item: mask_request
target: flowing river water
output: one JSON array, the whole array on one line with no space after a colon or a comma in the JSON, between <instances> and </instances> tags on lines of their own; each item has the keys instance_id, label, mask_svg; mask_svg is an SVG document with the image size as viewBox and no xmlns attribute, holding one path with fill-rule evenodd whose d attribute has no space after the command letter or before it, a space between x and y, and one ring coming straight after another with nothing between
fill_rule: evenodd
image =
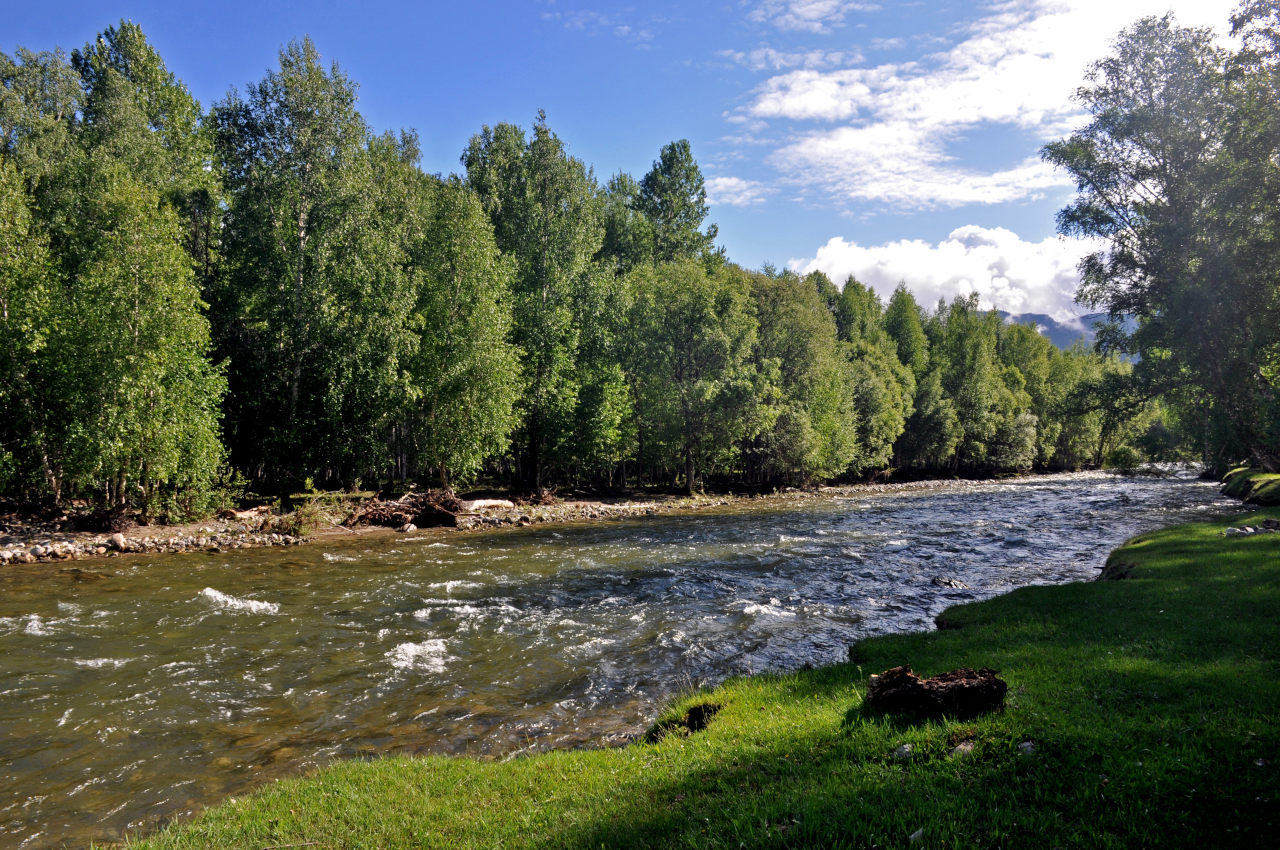
<instances>
[{"instance_id":1,"label":"flowing river water","mask_svg":"<svg viewBox=\"0 0 1280 850\"><path fill-rule=\"evenodd\" d=\"M733 675L842 661L850 644L871 634L928 628L941 609L1026 585L1094 579L1110 550L1132 534L1172 522L1238 509L1206 482L1082 473L784 502L761 500L705 512L607 523L326 541L305 547L107 560L9 568L0 574L0 846L27 848L82 846L180 817L254 786L340 758L403 752L489 755L621 741L645 727L672 694Z\"/></svg>"}]
</instances>

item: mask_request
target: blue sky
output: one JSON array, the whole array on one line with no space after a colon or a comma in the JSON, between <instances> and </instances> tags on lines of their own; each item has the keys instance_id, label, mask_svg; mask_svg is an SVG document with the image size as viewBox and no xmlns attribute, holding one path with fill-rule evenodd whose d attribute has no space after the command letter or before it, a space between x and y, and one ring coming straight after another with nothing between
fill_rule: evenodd
<instances>
[{"instance_id":1,"label":"blue sky","mask_svg":"<svg viewBox=\"0 0 1280 850\"><path fill-rule=\"evenodd\" d=\"M861 2L857 0L759 0L617 4L570 0L443 2L80 2L12 3L0 35L0 50L76 48L121 18L138 22L174 72L206 107L233 87L260 79L287 41L308 35L360 85L360 109L376 130L416 127L421 137L426 171L458 172L460 152L480 126L505 121L527 125L545 108L551 128L603 179L621 170L641 177L667 141L688 138L708 180L713 215L730 258L753 269L765 263L825 271L840 283L851 273L886 295L903 279L924 303L976 290L986 306L1066 318L1086 311L1072 302L1076 263L1087 247L1054 236L1052 214L1072 196L1069 183L1038 160L1039 145L1068 133L1081 120L1069 98L1089 62L1103 56L1118 30L1142 15L1174 11L1181 23L1225 30L1232 0L991 0L987 2Z\"/></svg>"}]
</instances>

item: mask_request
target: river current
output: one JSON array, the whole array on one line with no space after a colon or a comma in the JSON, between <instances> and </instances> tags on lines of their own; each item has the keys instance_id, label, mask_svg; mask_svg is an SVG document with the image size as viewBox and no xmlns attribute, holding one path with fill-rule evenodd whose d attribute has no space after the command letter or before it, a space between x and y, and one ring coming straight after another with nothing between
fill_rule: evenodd
<instances>
[{"instance_id":1,"label":"river current","mask_svg":"<svg viewBox=\"0 0 1280 850\"><path fill-rule=\"evenodd\" d=\"M690 514L596 524L326 541L305 547L121 559L9 568L0 573L0 846L27 848L78 846L148 829L278 777L295 775L336 758L404 752L503 755L524 750L620 742L642 729L674 693L741 674L843 661L849 645L871 634L932 628L934 616L947 606L992 596L1019 586L1095 579L1110 549L1143 529L1239 509L1218 495L1216 486L1187 477L1156 479L1080 473L912 490L754 503Z\"/></svg>"}]
</instances>

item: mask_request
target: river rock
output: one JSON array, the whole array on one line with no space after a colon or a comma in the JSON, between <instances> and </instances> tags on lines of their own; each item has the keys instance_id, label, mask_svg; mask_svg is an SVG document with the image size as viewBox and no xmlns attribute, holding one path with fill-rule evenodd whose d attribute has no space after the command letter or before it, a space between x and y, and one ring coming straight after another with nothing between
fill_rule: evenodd
<instances>
[{"instance_id":1,"label":"river rock","mask_svg":"<svg viewBox=\"0 0 1280 850\"><path fill-rule=\"evenodd\" d=\"M935 586L942 588L957 589L968 589L968 585L953 578L942 576L938 576L933 578L931 583Z\"/></svg>"},{"instance_id":2,"label":"river rock","mask_svg":"<svg viewBox=\"0 0 1280 850\"><path fill-rule=\"evenodd\" d=\"M407 523L397 528L397 531L401 533L408 533L413 532L417 530L417 526L412 523Z\"/></svg>"},{"instance_id":3,"label":"river rock","mask_svg":"<svg viewBox=\"0 0 1280 850\"><path fill-rule=\"evenodd\" d=\"M975 671L970 668L960 668L925 680L912 672L909 666L899 666L870 677L865 703L866 708L879 712L936 717L943 716L962 718L975 716L1002 708L1008 685L990 667Z\"/></svg>"},{"instance_id":4,"label":"river rock","mask_svg":"<svg viewBox=\"0 0 1280 850\"><path fill-rule=\"evenodd\" d=\"M107 543L110 548L115 551L122 552L127 550L127 542L123 534L117 532L111 535L108 539Z\"/></svg>"}]
</instances>

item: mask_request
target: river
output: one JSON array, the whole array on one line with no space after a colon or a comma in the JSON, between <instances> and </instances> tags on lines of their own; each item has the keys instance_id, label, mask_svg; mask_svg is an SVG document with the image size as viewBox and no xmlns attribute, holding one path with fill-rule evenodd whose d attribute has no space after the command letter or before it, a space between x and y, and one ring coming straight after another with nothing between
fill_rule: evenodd
<instances>
[{"instance_id":1,"label":"river","mask_svg":"<svg viewBox=\"0 0 1280 850\"><path fill-rule=\"evenodd\" d=\"M614 522L324 542L303 547L104 560L7 568L0 579L0 846L36 849L108 840L182 816L278 777L295 775L334 759L400 752L496 755L531 749L616 743L644 728L672 693L742 674L842 661L850 644L873 633L928 629L942 608L1030 585L1093 579L1112 548L1131 535L1173 522L1239 509L1212 485L1187 477L1160 479L1081 473L779 503L767 499L699 513Z\"/></svg>"}]
</instances>

